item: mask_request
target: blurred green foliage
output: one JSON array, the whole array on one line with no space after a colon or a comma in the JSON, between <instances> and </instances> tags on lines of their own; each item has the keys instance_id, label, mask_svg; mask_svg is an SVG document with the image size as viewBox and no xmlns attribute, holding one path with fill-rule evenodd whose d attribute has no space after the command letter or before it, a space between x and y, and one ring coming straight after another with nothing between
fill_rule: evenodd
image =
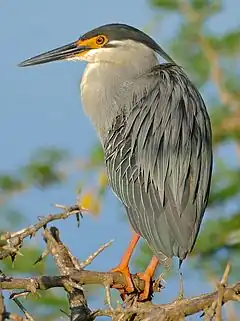
<instances>
[{"instance_id":1,"label":"blurred green foliage","mask_svg":"<svg viewBox=\"0 0 240 321\"><path fill-rule=\"evenodd\" d=\"M42 149L34 154L32 158L29 163L21 168L20 171L21 174L24 178L24 182L30 185L35 185L39 187L43 187L48 186L59 183L63 181L65 177L64 172L59 169L60 162L66 161L68 156L67 152L56 148L52 148L50 149Z\"/></svg>"}]
</instances>

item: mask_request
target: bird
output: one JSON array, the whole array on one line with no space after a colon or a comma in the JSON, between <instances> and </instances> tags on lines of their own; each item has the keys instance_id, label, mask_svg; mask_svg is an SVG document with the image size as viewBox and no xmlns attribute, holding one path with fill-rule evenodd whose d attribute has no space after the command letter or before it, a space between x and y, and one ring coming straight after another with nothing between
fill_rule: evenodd
<instances>
[{"instance_id":1,"label":"bird","mask_svg":"<svg viewBox=\"0 0 240 321\"><path fill-rule=\"evenodd\" d=\"M116 285L121 294L135 292L129 267L129 262L140 237L144 238L154 254L145 272L137 274L145 281L145 287L138 297L139 301L147 300L151 294L152 278L159 263L169 269L173 257L177 257L180 265L192 250L196 241L208 201L211 182L213 158L212 153L212 134L210 117L201 94L182 67L175 62L160 46L156 41L144 32L130 25L119 23L113 23L100 26L84 34L71 43L46 52L21 62L19 66L24 67L65 60L83 61L87 62L80 84L81 98L84 111L95 129L103 150L108 181L114 193L123 205L134 233L120 262L112 271L121 272L126 278L126 286Z\"/></svg>"}]
</instances>

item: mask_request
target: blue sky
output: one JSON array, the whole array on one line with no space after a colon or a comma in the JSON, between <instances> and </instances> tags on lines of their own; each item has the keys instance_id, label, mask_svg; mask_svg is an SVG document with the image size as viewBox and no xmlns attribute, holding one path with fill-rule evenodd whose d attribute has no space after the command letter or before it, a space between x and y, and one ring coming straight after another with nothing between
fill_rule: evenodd
<instances>
[{"instance_id":1,"label":"blue sky","mask_svg":"<svg viewBox=\"0 0 240 321\"><path fill-rule=\"evenodd\" d=\"M12 171L27 162L35 150L44 146L54 146L67 149L74 157L85 158L97 138L93 129L81 108L79 89L79 83L84 67L84 63L61 62L33 68L18 68L17 64L22 60L42 52L70 42L74 40L87 31L101 24L113 22L123 22L142 28L149 24L155 13L151 10L145 0L99 1L83 1L44 0L37 2L21 0L23 1L5 1L1 2L0 21L0 37L1 41L0 80L1 87L0 104L1 108L0 131L0 148L1 152L0 165L0 172ZM109 191L101 217L97 219L85 218L79 231L75 228L73 219L57 225L61 228L64 240L78 257L83 258L95 250L103 243L111 239L115 239L113 246L107 250L98 258L94 262L90 269L107 270L116 265L130 236L130 229L121 217L121 210L114 196ZM15 205L20 206L22 211L27 215L29 222L33 223L38 215L43 215L53 210L51 204L55 203L70 204L75 203L75 188L79 177L75 176L70 179L66 185L45 191L33 190L15 200ZM215 28L219 33L236 25L238 13L234 8L234 4L240 6L237 0L226 1L225 24L222 23L222 14L212 20L210 26ZM166 39L177 27L177 20L173 16L171 20L165 21L153 35L166 48ZM202 282L198 276L191 274L186 279L185 294L196 294L209 289L206 283ZM165 302L177 294L178 276L169 282L166 291L157 297ZM187 262L183 266L183 272L188 275ZM101 303L93 301L91 307L96 308Z\"/></svg>"}]
</instances>

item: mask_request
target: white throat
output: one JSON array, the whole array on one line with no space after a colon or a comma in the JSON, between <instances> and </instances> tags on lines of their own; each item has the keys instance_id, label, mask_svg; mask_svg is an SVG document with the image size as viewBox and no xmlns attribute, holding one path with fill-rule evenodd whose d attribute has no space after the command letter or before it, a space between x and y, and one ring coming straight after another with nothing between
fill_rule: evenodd
<instances>
[{"instance_id":1,"label":"white throat","mask_svg":"<svg viewBox=\"0 0 240 321\"><path fill-rule=\"evenodd\" d=\"M89 62L84 72L80 87L83 106L84 111L91 120L99 135L102 140L107 133L108 129L110 129L113 121L119 113L124 103L124 92L119 93L119 89L133 82L135 78L149 70L154 66L158 64L158 60L153 50L150 49L142 44L130 40L122 43L117 42L111 43L118 47L91 50L81 58Z\"/></svg>"}]
</instances>

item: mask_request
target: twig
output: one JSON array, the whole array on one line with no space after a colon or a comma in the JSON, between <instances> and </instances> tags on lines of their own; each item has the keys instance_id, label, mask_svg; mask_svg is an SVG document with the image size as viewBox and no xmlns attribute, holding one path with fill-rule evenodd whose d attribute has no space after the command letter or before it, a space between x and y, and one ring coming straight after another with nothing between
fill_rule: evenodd
<instances>
[{"instance_id":1,"label":"twig","mask_svg":"<svg viewBox=\"0 0 240 321\"><path fill-rule=\"evenodd\" d=\"M20 309L24 314L26 318L26 320L33 321L34 321L33 317L31 316L22 304L17 298L14 298L13 301L17 304Z\"/></svg>"},{"instance_id":2,"label":"twig","mask_svg":"<svg viewBox=\"0 0 240 321\"><path fill-rule=\"evenodd\" d=\"M113 311L113 308L111 302L111 298L110 287L108 284L105 286L106 298L106 302L109 308L109 309Z\"/></svg>"},{"instance_id":3,"label":"twig","mask_svg":"<svg viewBox=\"0 0 240 321\"><path fill-rule=\"evenodd\" d=\"M1 290L0 292L0 321L4 321L5 306L4 302L4 298Z\"/></svg>"},{"instance_id":4,"label":"twig","mask_svg":"<svg viewBox=\"0 0 240 321\"><path fill-rule=\"evenodd\" d=\"M63 219L67 219L69 217L78 213L81 213L81 207L80 209L78 205L75 205L70 207L66 207L64 212L56 214L50 214L40 219L39 222L33 225L28 226L28 227L23 229L16 232L11 232L13 233L8 232L0 236L0 240L3 241L7 241L6 245L1 246L0 256L0 260L5 258L13 253L17 253L21 247L24 239L30 236L31 237L39 230L44 227L50 222L57 220Z\"/></svg>"},{"instance_id":5,"label":"twig","mask_svg":"<svg viewBox=\"0 0 240 321\"><path fill-rule=\"evenodd\" d=\"M80 262L80 266L82 269L86 267L92 263L92 262L99 254L113 243L113 240L110 241L104 244L96 251L89 256L86 260L81 263Z\"/></svg>"},{"instance_id":6,"label":"twig","mask_svg":"<svg viewBox=\"0 0 240 321\"><path fill-rule=\"evenodd\" d=\"M204 321L212 321L214 317L216 309L217 302L215 301L213 301L210 307L208 307L204 309L204 313L201 315L204 316Z\"/></svg>"},{"instance_id":7,"label":"twig","mask_svg":"<svg viewBox=\"0 0 240 321\"><path fill-rule=\"evenodd\" d=\"M179 291L178 298L176 299L180 300L183 299L184 295L183 280L183 276L181 272L179 276L180 280Z\"/></svg>"},{"instance_id":8,"label":"twig","mask_svg":"<svg viewBox=\"0 0 240 321\"><path fill-rule=\"evenodd\" d=\"M222 319L222 307L224 292L227 285L227 282L230 270L230 264L228 263L225 270L221 281L218 287L218 294L216 310L216 321L221 321Z\"/></svg>"},{"instance_id":9,"label":"twig","mask_svg":"<svg viewBox=\"0 0 240 321\"><path fill-rule=\"evenodd\" d=\"M0 321L4 321L6 319L14 321L27 321L31 320L24 317L22 317L16 314L7 312L5 306L4 302L4 298L1 291L0 292Z\"/></svg>"}]
</instances>

